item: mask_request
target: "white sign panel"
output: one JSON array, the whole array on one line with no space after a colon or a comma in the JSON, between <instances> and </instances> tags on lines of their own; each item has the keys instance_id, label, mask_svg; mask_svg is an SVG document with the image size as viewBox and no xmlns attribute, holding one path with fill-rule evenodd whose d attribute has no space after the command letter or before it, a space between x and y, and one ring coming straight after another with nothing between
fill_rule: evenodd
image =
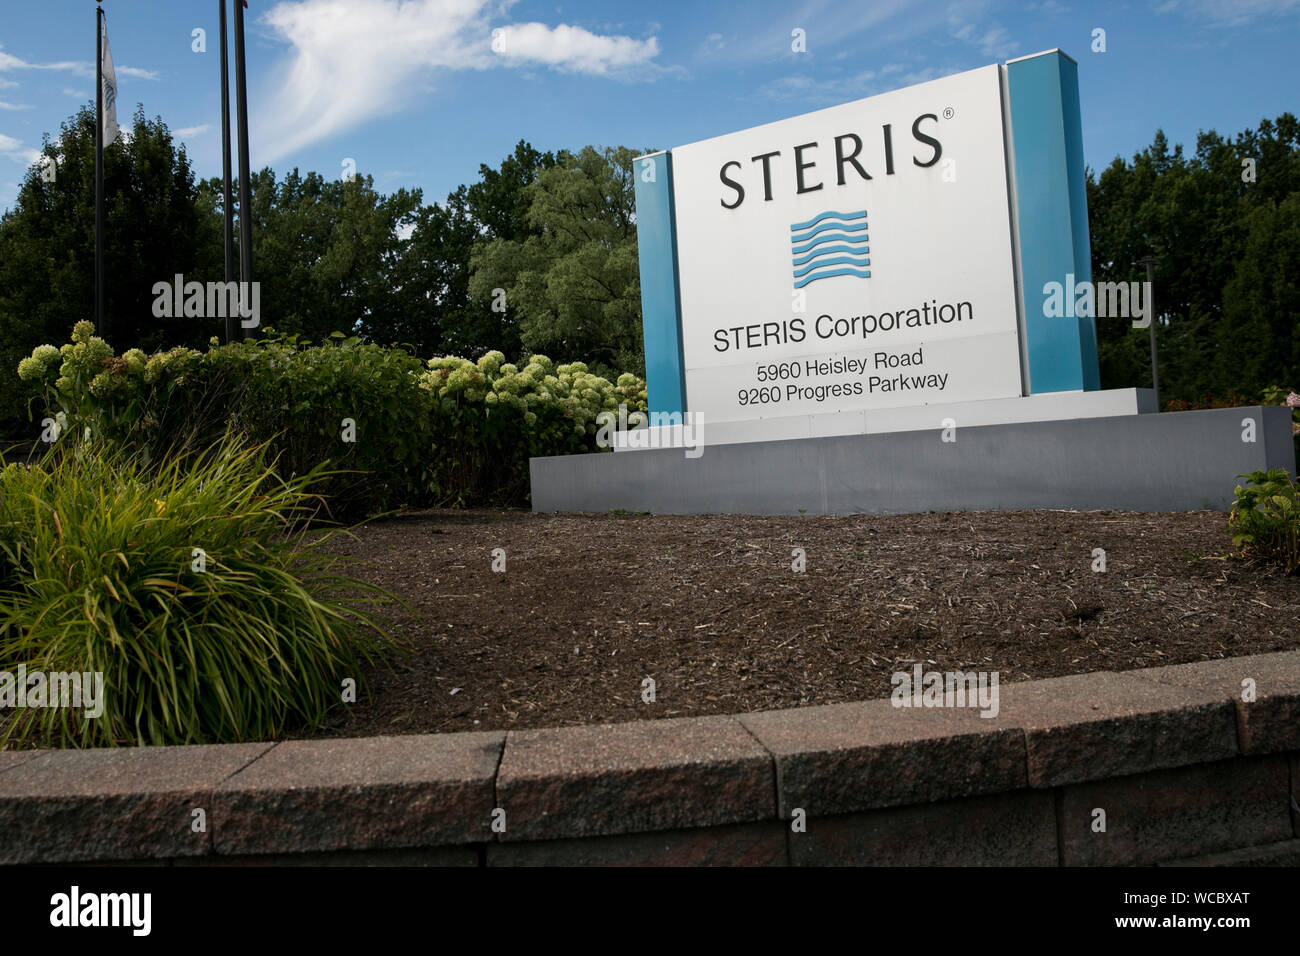
<instances>
[{"instance_id":1,"label":"white sign panel","mask_svg":"<svg viewBox=\"0 0 1300 956\"><path fill-rule=\"evenodd\" d=\"M672 150L687 408L715 422L1019 396L1021 383L999 67L991 66Z\"/></svg>"}]
</instances>

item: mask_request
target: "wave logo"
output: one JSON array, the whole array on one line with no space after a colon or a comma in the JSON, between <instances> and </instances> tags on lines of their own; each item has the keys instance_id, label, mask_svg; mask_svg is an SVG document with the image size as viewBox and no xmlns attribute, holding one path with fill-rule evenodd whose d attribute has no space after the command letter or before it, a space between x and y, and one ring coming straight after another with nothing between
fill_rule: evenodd
<instances>
[{"instance_id":1,"label":"wave logo","mask_svg":"<svg viewBox=\"0 0 1300 956\"><path fill-rule=\"evenodd\" d=\"M791 225L794 288L801 288L817 280L839 276L850 275L866 278L870 276L868 252L868 240L866 214L865 210L846 213L827 211L807 221Z\"/></svg>"}]
</instances>

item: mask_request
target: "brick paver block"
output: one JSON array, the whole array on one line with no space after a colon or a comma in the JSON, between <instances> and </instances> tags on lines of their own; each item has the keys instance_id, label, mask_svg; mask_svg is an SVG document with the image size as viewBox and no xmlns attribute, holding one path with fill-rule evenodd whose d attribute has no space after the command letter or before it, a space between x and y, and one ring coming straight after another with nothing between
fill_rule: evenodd
<instances>
[{"instance_id":1,"label":"brick paver block","mask_svg":"<svg viewBox=\"0 0 1300 956\"><path fill-rule=\"evenodd\" d=\"M889 808L808 820L806 832L792 832L789 837L791 862L798 866L1058 866L1055 800L1052 792L1025 789L1009 793L966 798L916 806Z\"/></svg>"},{"instance_id":2,"label":"brick paver block","mask_svg":"<svg viewBox=\"0 0 1300 956\"><path fill-rule=\"evenodd\" d=\"M0 774L0 863L54 863L180 857L209 853L214 791L222 782L268 750L272 744L253 744L49 751ZM195 808L205 810L206 827L196 832Z\"/></svg>"},{"instance_id":3,"label":"brick paver block","mask_svg":"<svg viewBox=\"0 0 1300 956\"><path fill-rule=\"evenodd\" d=\"M0 751L0 773L3 773L44 754L48 752L44 750L24 750L22 751Z\"/></svg>"},{"instance_id":4,"label":"brick paver block","mask_svg":"<svg viewBox=\"0 0 1300 956\"><path fill-rule=\"evenodd\" d=\"M1020 729L1001 727L972 708L902 708L887 699L740 715L737 719L775 756L781 818L789 819L797 807L810 816L823 816L873 808L1018 789L1026 785L1024 740Z\"/></svg>"},{"instance_id":5,"label":"brick paver block","mask_svg":"<svg viewBox=\"0 0 1300 956\"><path fill-rule=\"evenodd\" d=\"M1300 838L1276 843L1242 848L1221 853L1163 862L1157 865L1163 867L1293 867L1300 866Z\"/></svg>"},{"instance_id":6,"label":"brick paver block","mask_svg":"<svg viewBox=\"0 0 1300 956\"><path fill-rule=\"evenodd\" d=\"M558 840L493 843L487 845L486 861L488 866L779 866L787 864L786 825L773 819L768 822L657 832Z\"/></svg>"},{"instance_id":7,"label":"brick paver block","mask_svg":"<svg viewBox=\"0 0 1300 956\"><path fill-rule=\"evenodd\" d=\"M1234 759L1063 787L1059 812L1063 864L1070 866L1139 865L1197 856L1286 840L1293 835L1287 811L1288 770L1285 756ZM1094 832L1094 810L1105 810L1106 832Z\"/></svg>"},{"instance_id":8,"label":"brick paver block","mask_svg":"<svg viewBox=\"0 0 1300 956\"><path fill-rule=\"evenodd\" d=\"M1243 754L1260 754L1300 749L1300 650L1130 671L1126 673L1161 683L1194 688L1221 695L1235 704L1239 744ZM1254 701L1243 701L1246 689L1242 683L1248 679L1253 681Z\"/></svg>"},{"instance_id":9,"label":"brick paver block","mask_svg":"<svg viewBox=\"0 0 1300 956\"><path fill-rule=\"evenodd\" d=\"M391 867L448 867L471 868L481 866L480 851L477 846L439 846L434 847L404 848L354 851L350 850L245 856L212 854L203 857L179 858L171 862L174 866L209 867Z\"/></svg>"},{"instance_id":10,"label":"brick paver block","mask_svg":"<svg viewBox=\"0 0 1300 956\"><path fill-rule=\"evenodd\" d=\"M489 839L493 801L493 779L505 735L501 732L465 733L283 742L224 783L215 796L214 847L219 854L267 854L465 844Z\"/></svg>"},{"instance_id":11,"label":"brick paver block","mask_svg":"<svg viewBox=\"0 0 1300 956\"><path fill-rule=\"evenodd\" d=\"M1225 759L1238 754L1234 707L1221 693L1152 681L1122 673L1098 672L1031 682L1003 684L1000 688L1000 713L991 722L1000 727L1017 726L1024 730L1030 786L1047 787Z\"/></svg>"},{"instance_id":12,"label":"brick paver block","mask_svg":"<svg viewBox=\"0 0 1300 956\"><path fill-rule=\"evenodd\" d=\"M775 814L772 758L734 718L717 716L509 732L497 779L498 802L506 812L506 830L497 837L502 841L552 839L709 826L774 818Z\"/></svg>"}]
</instances>

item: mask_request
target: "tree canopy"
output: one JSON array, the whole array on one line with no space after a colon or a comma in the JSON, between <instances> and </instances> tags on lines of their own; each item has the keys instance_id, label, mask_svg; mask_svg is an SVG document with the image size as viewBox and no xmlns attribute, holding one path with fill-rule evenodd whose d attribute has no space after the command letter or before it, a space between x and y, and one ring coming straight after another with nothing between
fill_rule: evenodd
<instances>
[{"instance_id":1,"label":"tree canopy","mask_svg":"<svg viewBox=\"0 0 1300 956\"><path fill-rule=\"evenodd\" d=\"M556 361L584 361L603 374L644 373L632 166L636 151L623 147L542 153L523 140L495 166L482 164L476 179L427 206L419 189L380 193L369 175L330 180L314 172L260 170L251 181L255 278L261 283L261 322L317 342L338 330L383 345L402 344L421 357L500 351L515 362L540 351ZM1190 400L1300 383L1300 122L1289 112L1230 138L1203 131L1190 157L1158 131L1149 147L1086 177L1095 282L1145 279L1139 258L1154 254L1162 397ZM189 158L162 121L137 110L127 137L105 150L107 337L116 349L196 346L225 331L222 319L158 319L152 315L153 286L178 274L202 282L223 279L222 197L219 179L196 182ZM42 148L56 175L30 168L13 207L0 221L0 364L0 432L28 433L14 367L36 344L64 341L73 322L93 316L94 112L84 107ZM1099 319L1098 342L1103 388L1149 384L1147 333L1122 320Z\"/></svg>"},{"instance_id":2,"label":"tree canopy","mask_svg":"<svg viewBox=\"0 0 1300 956\"><path fill-rule=\"evenodd\" d=\"M1213 131L1200 133L1191 158L1157 131L1152 144L1127 162L1117 157L1098 177L1090 172L1087 184L1094 282L1145 280L1145 269L1136 262L1145 255L1157 256L1154 272L1162 397L1189 400L1238 392L1251 397L1270 385L1300 388L1300 163L1300 121L1288 113L1228 140ZM1127 320L1098 320L1098 342L1103 388L1150 384L1148 331L1133 329Z\"/></svg>"},{"instance_id":3,"label":"tree canopy","mask_svg":"<svg viewBox=\"0 0 1300 956\"><path fill-rule=\"evenodd\" d=\"M179 271L199 281L222 278L220 216L214 220L201 200L184 147L176 147L162 119L147 120L137 109L126 136L104 149L106 325L113 341L150 350L175 345L196 345L217 332L217 321L203 327L181 322L161 323L152 316L153 285ZM27 417L12 369L36 344L65 341L74 322L94 316L94 112L87 106L64 123L57 138L43 140L43 165L33 166L22 183L15 206L0 219L0 409L0 416L11 425Z\"/></svg>"},{"instance_id":4,"label":"tree canopy","mask_svg":"<svg viewBox=\"0 0 1300 956\"><path fill-rule=\"evenodd\" d=\"M476 244L471 256L470 294L477 303L492 303L502 289L507 313L515 312L521 344L530 351L581 359L602 369L641 371L644 364L632 170L633 151L624 147L599 150L588 146L577 154L562 152L556 164L544 170L523 191L531 233L524 238L496 238Z\"/></svg>"}]
</instances>

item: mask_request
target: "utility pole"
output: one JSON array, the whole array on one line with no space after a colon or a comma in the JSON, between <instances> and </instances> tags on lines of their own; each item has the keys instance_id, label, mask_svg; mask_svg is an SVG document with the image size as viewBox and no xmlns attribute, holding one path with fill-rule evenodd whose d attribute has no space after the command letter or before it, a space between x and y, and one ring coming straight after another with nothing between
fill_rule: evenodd
<instances>
[{"instance_id":1,"label":"utility pole","mask_svg":"<svg viewBox=\"0 0 1300 956\"><path fill-rule=\"evenodd\" d=\"M97 4L96 15L96 111L95 156L95 324L96 334L103 337L105 333L103 244L104 222L104 194L103 139L104 117L103 91L103 11Z\"/></svg>"},{"instance_id":2,"label":"utility pole","mask_svg":"<svg viewBox=\"0 0 1300 956\"><path fill-rule=\"evenodd\" d=\"M1158 372L1158 360L1156 336L1156 312L1154 302L1154 264L1158 261L1156 256L1149 255L1138 260L1137 264L1145 265L1147 278L1146 301L1151 360L1152 386L1155 396L1157 411L1160 407Z\"/></svg>"},{"instance_id":3,"label":"utility pole","mask_svg":"<svg viewBox=\"0 0 1300 956\"><path fill-rule=\"evenodd\" d=\"M224 279L228 286L234 280L233 219L234 214L232 188L230 111L229 102L228 51L227 19L226 12L227 0L218 0L219 6L222 133L224 235ZM237 334L236 310L229 310L226 318L225 339L228 344L234 342Z\"/></svg>"},{"instance_id":4,"label":"utility pole","mask_svg":"<svg viewBox=\"0 0 1300 956\"><path fill-rule=\"evenodd\" d=\"M254 280L252 250L252 210L249 159L248 126L246 84L243 0L235 0L234 13L236 88L236 101L239 144L239 201L241 281L241 311L251 293L251 284ZM245 339L252 337L252 330L244 325L243 334Z\"/></svg>"}]
</instances>

